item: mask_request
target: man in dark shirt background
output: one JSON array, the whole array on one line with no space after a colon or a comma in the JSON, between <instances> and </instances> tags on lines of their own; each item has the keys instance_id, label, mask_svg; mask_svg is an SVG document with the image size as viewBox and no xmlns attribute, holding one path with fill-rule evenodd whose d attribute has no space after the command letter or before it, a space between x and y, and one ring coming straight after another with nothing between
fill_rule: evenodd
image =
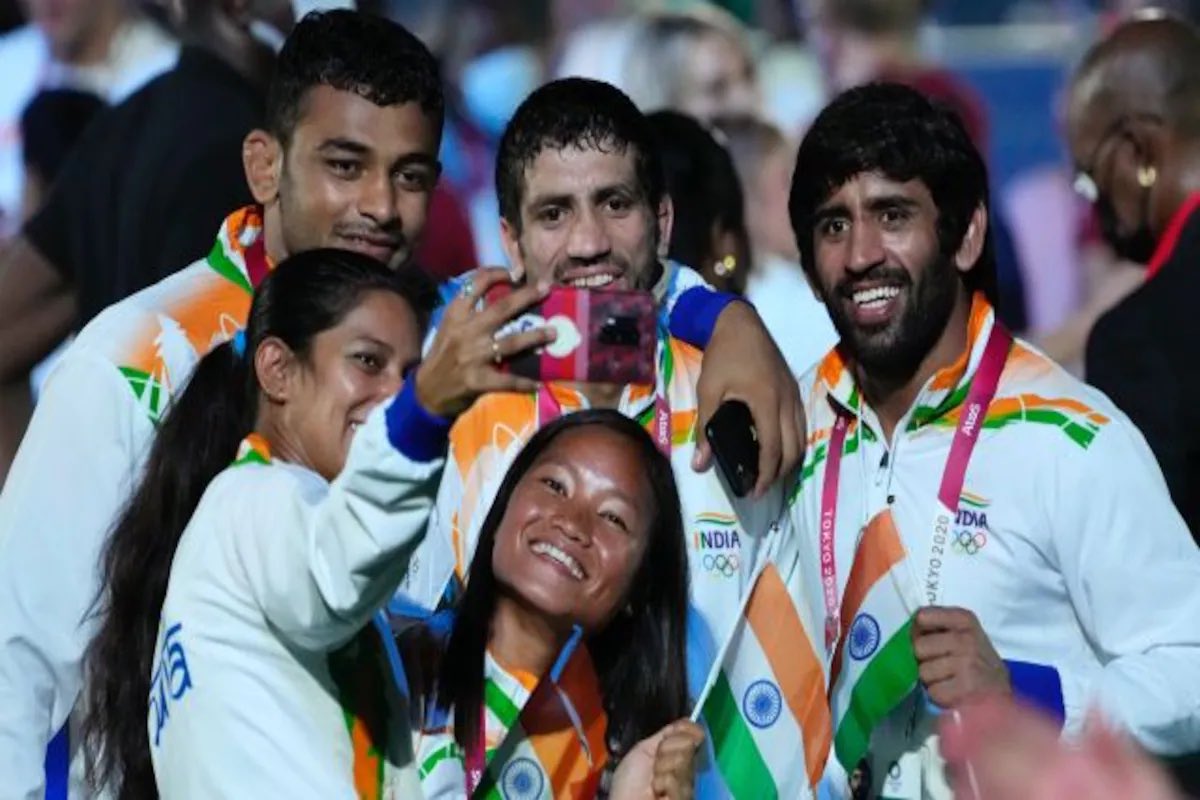
<instances>
[{"instance_id":1,"label":"man in dark shirt background","mask_svg":"<svg viewBox=\"0 0 1200 800\"><path fill-rule=\"evenodd\" d=\"M293 22L290 0L267 0L250 5L236 0L184 0L168 5L184 46L177 66L95 120L62 169L44 207L0 253L0 481L18 445L30 412L28 372L68 334L102 309L203 255L225 213L251 201L242 167L242 138L260 123L274 52L250 33L256 20L286 32Z\"/></svg>"},{"instance_id":2,"label":"man in dark shirt background","mask_svg":"<svg viewBox=\"0 0 1200 800\"><path fill-rule=\"evenodd\" d=\"M1069 144L1078 172L1076 188L1094 202L1105 237L1121 257L1147 265L1147 281L1098 320L1088 340L1085 367L1087 380L1107 394L1142 431L1161 465L1174 500L1195 536L1200 539L1200 372L1196 368L1200 343L1194 301L1200 290L1200 30L1181 20L1144 18L1125 23L1088 53L1072 81L1068 119Z\"/></svg>"}]
</instances>

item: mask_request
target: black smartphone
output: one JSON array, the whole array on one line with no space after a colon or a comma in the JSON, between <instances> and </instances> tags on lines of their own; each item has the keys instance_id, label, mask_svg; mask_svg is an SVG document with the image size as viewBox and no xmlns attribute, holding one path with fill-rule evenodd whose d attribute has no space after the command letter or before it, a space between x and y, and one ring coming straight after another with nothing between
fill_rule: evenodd
<instances>
[{"instance_id":1,"label":"black smartphone","mask_svg":"<svg viewBox=\"0 0 1200 800\"><path fill-rule=\"evenodd\" d=\"M743 497L753 489L758 478L759 443L757 431L750 412L745 403L737 400L730 400L723 403L705 425L705 432L715 458L736 497Z\"/></svg>"}]
</instances>

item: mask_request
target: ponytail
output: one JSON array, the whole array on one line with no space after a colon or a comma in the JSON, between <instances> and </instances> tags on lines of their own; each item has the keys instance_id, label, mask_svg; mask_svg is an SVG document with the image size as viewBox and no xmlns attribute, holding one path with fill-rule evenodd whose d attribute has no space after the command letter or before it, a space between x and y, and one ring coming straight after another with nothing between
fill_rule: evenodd
<instances>
[{"instance_id":1,"label":"ponytail","mask_svg":"<svg viewBox=\"0 0 1200 800\"><path fill-rule=\"evenodd\" d=\"M140 484L116 524L101 560L102 586L95 613L103 620L84 657L86 704L82 731L88 780L97 791L106 786L120 786L119 799L156 797L147 727L151 667L160 615L174 556L180 538L209 483L230 464L240 441L254 426L258 390L247 358L227 341L205 356L159 427Z\"/></svg>"},{"instance_id":2,"label":"ponytail","mask_svg":"<svg viewBox=\"0 0 1200 800\"><path fill-rule=\"evenodd\" d=\"M405 298L424 329L437 294L427 276L413 268L393 272L365 255L319 248L290 257L274 270L256 290L245 331L234 342L220 345L204 357L158 429L141 482L117 522L102 557L101 589L94 612L102 622L83 659L85 684L83 739L88 780L97 792L103 789L120 800L156 797L147 726L151 668L161 612L178 543L209 483L234 460L239 442L256 426L259 388L253 365L257 348L268 336L279 339L301 358L307 357L314 336L339 324L368 291L387 291Z\"/></svg>"}]
</instances>

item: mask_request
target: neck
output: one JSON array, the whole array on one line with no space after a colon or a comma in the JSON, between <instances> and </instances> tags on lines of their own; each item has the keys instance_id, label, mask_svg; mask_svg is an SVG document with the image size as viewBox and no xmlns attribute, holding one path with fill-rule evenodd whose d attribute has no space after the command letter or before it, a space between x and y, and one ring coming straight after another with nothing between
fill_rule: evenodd
<instances>
[{"instance_id":1,"label":"neck","mask_svg":"<svg viewBox=\"0 0 1200 800\"><path fill-rule=\"evenodd\" d=\"M967 349L971 300L965 289L961 289L949 320L936 343L924 357L910 377L899 379L869 374L859 365L855 365L856 378L864 397L878 417L886 441L890 443L895 429L911 408L922 388L937 371L954 363Z\"/></svg>"},{"instance_id":2,"label":"neck","mask_svg":"<svg viewBox=\"0 0 1200 800\"><path fill-rule=\"evenodd\" d=\"M111 46L119 28L126 20L126 15L120 3L108 3L81 39L59 48L54 48L53 55L57 60L76 66L85 67L103 63L109 58Z\"/></svg>"},{"instance_id":3,"label":"neck","mask_svg":"<svg viewBox=\"0 0 1200 800\"><path fill-rule=\"evenodd\" d=\"M282 418L284 412L280 406L274 404L264 396L259 395L260 410L253 431L259 434L266 442L270 450L273 461L282 461L316 471L302 446Z\"/></svg>"},{"instance_id":4,"label":"neck","mask_svg":"<svg viewBox=\"0 0 1200 800\"><path fill-rule=\"evenodd\" d=\"M181 37L185 43L202 49L221 60L261 91L266 89L274 62L274 54L265 46L259 43L242 28L222 15L212 13L191 20Z\"/></svg>"},{"instance_id":5,"label":"neck","mask_svg":"<svg viewBox=\"0 0 1200 800\"><path fill-rule=\"evenodd\" d=\"M494 658L508 669L519 669L537 676L543 675L551 666L570 634L570 629L532 609L506 592L500 592L492 620L488 647Z\"/></svg>"},{"instance_id":6,"label":"neck","mask_svg":"<svg viewBox=\"0 0 1200 800\"><path fill-rule=\"evenodd\" d=\"M597 408L618 409L624 386L617 384L579 383L574 384L574 388L587 399L591 407Z\"/></svg>"}]
</instances>

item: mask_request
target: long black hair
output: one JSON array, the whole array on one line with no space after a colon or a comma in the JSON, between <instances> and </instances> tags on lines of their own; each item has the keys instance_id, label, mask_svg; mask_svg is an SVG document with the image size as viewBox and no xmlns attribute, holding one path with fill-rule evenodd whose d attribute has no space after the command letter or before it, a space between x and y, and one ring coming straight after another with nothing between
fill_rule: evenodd
<instances>
[{"instance_id":1,"label":"long black hair","mask_svg":"<svg viewBox=\"0 0 1200 800\"><path fill-rule=\"evenodd\" d=\"M147 729L151 666L160 616L176 547L208 484L232 462L241 439L253 429L257 415L259 388L252 361L258 345L269 336L283 340L299 358L306 358L315 335L336 326L372 290L395 292L408 301L424 330L435 294L431 282L414 269L394 273L367 256L343 251L320 249L295 255L281 263L260 285L251 304L243 348L227 341L205 355L158 428L141 481L118 520L101 558L102 587L93 612L100 620L98 631L86 651L83 738L88 777L94 788L108 787L118 799L156 797Z\"/></svg>"},{"instance_id":2,"label":"long black hair","mask_svg":"<svg viewBox=\"0 0 1200 800\"><path fill-rule=\"evenodd\" d=\"M538 431L522 449L507 472L483 524L470 569L468 585L457 606L457 617L437 673L436 705L453 710L455 739L468 753L482 734L479 711L484 701L484 659L499 589L492 562L498 529L516 485L548 447L563 432L594 425L615 432L635 444L657 507L649 542L632 582L627 611L618 614L601 630L592 632L585 638L598 675L608 721L607 738L613 757L620 758L642 739L687 714L686 625L688 594L688 563L678 492L670 463L636 422L613 410L597 409L565 415Z\"/></svg>"}]
</instances>

